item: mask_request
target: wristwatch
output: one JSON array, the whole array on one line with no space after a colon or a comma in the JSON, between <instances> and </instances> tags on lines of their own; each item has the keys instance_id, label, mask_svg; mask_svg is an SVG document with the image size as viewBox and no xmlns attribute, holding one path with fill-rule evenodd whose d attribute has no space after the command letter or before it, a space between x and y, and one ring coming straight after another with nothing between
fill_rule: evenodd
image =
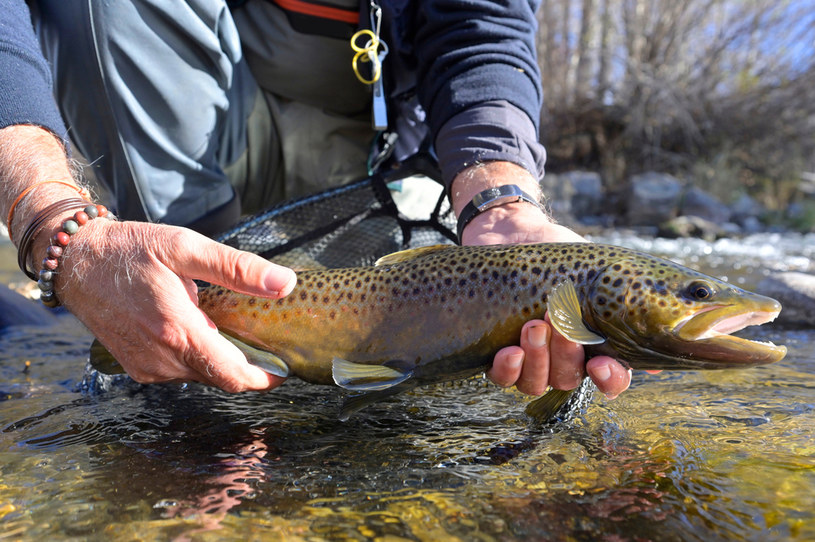
<instances>
[{"instance_id":1,"label":"wristwatch","mask_svg":"<svg viewBox=\"0 0 815 542\"><path fill-rule=\"evenodd\" d=\"M485 190L477 194L464 208L458 218L457 227L458 240L461 244L462 234L464 229L469 222L479 214L491 208L505 204L523 201L527 202L537 207L543 211L543 208L537 200L525 192L518 185L505 185Z\"/></svg>"}]
</instances>

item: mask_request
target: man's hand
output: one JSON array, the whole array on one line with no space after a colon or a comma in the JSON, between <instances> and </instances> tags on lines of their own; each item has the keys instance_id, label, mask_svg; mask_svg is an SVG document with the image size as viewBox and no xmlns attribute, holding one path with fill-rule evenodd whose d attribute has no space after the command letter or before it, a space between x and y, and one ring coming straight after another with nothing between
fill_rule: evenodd
<instances>
[{"instance_id":1,"label":"man's hand","mask_svg":"<svg viewBox=\"0 0 815 542\"><path fill-rule=\"evenodd\" d=\"M492 367L487 374L492 381L501 386L508 387L514 385L522 392L533 395L539 395L545 392L548 386L565 390L577 387L587 373L600 391L612 399L628 388L631 380L631 373L612 357L598 356L585 362L584 346L569 341L551 327L547 316L542 320L533 320L526 323L522 330L520 345L503 348L496 354ZM584 238L567 228L557 224L530 203L518 202L492 208L476 216L464 229L462 243L468 245L513 244L552 242L585 242ZM452 186L453 203L457 214L478 192L494 186L516 184L531 195L537 195L539 190L537 182L528 172L516 165L502 162L492 162L472 167L458 175Z\"/></svg>"},{"instance_id":2,"label":"man's hand","mask_svg":"<svg viewBox=\"0 0 815 542\"><path fill-rule=\"evenodd\" d=\"M290 269L272 264L257 256L222 245L185 228L136 222L116 222L94 219L73 236L68 250L61 263L65 268L57 284L57 292L64 305L88 327L136 381L144 383L183 381L197 381L232 392L271 389L284 381L248 363L243 354L217 332L216 327L197 306L197 288L192 279L200 279L248 294L272 298L284 297L294 288L296 277Z\"/></svg>"}]
</instances>

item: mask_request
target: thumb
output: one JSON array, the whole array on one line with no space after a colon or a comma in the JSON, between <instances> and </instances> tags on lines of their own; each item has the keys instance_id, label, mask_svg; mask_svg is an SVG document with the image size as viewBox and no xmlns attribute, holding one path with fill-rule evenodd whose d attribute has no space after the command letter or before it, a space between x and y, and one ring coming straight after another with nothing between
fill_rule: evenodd
<instances>
[{"instance_id":1,"label":"thumb","mask_svg":"<svg viewBox=\"0 0 815 542\"><path fill-rule=\"evenodd\" d=\"M163 262L179 276L211 282L244 294L275 298L287 296L296 284L296 276L293 270L270 262L256 255L221 244L191 230L182 229L184 238L180 240L176 238L169 249L163 252L169 256Z\"/></svg>"}]
</instances>

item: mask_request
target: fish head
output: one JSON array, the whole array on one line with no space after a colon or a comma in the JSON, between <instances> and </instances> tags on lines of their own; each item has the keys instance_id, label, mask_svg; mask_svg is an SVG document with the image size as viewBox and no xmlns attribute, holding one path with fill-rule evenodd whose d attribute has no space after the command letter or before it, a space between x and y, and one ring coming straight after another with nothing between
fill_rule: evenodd
<instances>
[{"instance_id":1,"label":"fish head","mask_svg":"<svg viewBox=\"0 0 815 542\"><path fill-rule=\"evenodd\" d=\"M637 369L716 369L751 366L777 362L785 356L787 348L769 343L748 340L731 334L748 326L762 324L774 320L781 310L781 304L774 299L744 290L725 282L667 260L640 253L633 253L613 262L601 271L592 282L588 296L587 310L592 315L586 320L608 340L605 347Z\"/></svg>"}]
</instances>

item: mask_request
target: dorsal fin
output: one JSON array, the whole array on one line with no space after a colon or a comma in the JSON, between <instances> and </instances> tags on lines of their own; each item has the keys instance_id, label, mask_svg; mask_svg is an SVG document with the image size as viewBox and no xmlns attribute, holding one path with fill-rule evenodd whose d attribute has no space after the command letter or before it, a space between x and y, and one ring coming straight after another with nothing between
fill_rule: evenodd
<instances>
[{"instance_id":1,"label":"dorsal fin","mask_svg":"<svg viewBox=\"0 0 815 542\"><path fill-rule=\"evenodd\" d=\"M437 244L428 246L404 250L386 255L380 258L375 262L375 266L391 265L414 260L418 258L444 250L454 248L454 245Z\"/></svg>"}]
</instances>

